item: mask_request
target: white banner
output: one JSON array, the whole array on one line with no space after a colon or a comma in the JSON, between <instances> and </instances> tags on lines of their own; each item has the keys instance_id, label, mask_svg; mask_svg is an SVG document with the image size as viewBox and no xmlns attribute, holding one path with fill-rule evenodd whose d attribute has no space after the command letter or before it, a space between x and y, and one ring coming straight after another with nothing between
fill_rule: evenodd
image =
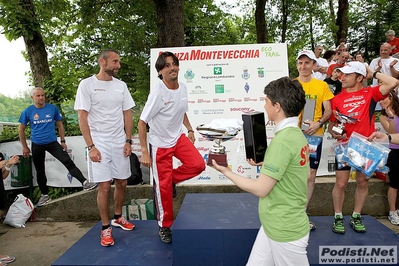
<instances>
[{"instance_id":1,"label":"white banner","mask_svg":"<svg viewBox=\"0 0 399 266\"><path fill-rule=\"evenodd\" d=\"M48 186L57 187L82 187L81 183L70 175L67 169L56 159L46 151L45 168ZM82 136L75 136L73 137L66 137L66 143L68 147L68 153L76 165L82 172L85 177L87 177L86 145ZM13 142L0 143L0 151L4 156L7 159L13 155L22 155L22 147L20 141L15 141ZM7 178L3 180L4 184L6 190L22 188L13 186L12 185L13 172L17 170L18 166L14 166ZM141 148L137 135L131 137L133 141L132 150L141 159ZM33 186L37 186L36 175L36 171L32 161ZM29 147L31 147L30 141L27 141Z\"/></svg>"},{"instance_id":2,"label":"white banner","mask_svg":"<svg viewBox=\"0 0 399 266\"><path fill-rule=\"evenodd\" d=\"M203 124L208 124L214 119L224 118L229 119L241 118L242 114L257 111L264 112L265 97L263 91L265 86L271 81L288 75L288 65L286 44L252 44L250 45L238 45L218 46L159 48L151 50L151 88L154 88L159 81L155 67L155 63L160 53L166 51L173 52L179 59L180 67L179 80L187 85L189 96L189 109L188 116L194 129ZM244 147L243 133L241 131L236 137L223 143L226 148L229 167L235 172L249 178L256 178L258 170L247 163ZM207 165L206 170L198 176L184 183L188 184L232 184L228 179ZM213 143L205 139L195 130L197 148L206 161L209 150ZM273 137L271 134L272 130L267 129L267 135L269 139ZM268 121L266 116L264 121Z\"/></svg>"}]
</instances>

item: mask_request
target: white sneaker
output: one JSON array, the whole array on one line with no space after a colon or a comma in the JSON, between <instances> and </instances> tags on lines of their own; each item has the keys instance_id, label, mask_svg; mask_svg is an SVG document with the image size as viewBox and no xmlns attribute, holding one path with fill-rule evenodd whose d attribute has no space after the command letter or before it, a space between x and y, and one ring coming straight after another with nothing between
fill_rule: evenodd
<instances>
[{"instance_id":1,"label":"white sneaker","mask_svg":"<svg viewBox=\"0 0 399 266\"><path fill-rule=\"evenodd\" d=\"M388 219L391 223L391 224L395 225L399 225L399 216L396 210L395 212L392 212L394 213L388 215Z\"/></svg>"},{"instance_id":2,"label":"white sneaker","mask_svg":"<svg viewBox=\"0 0 399 266\"><path fill-rule=\"evenodd\" d=\"M84 180L83 186L82 184L84 190L90 190L95 189L98 185L98 183L90 183L86 180L85 182Z\"/></svg>"},{"instance_id":3,"label":"white sneaker","mask_svg":"<svg viewBox=\"0 0 399 266\"><path fill-rule=\"evenodd\" d=\"M43 195L42 193L41 198L40 196L38 203L37 201L36 207L41 207L50 201L51 201L51 197L50 199L49 195Z\"/></svg>"}]
</instances>

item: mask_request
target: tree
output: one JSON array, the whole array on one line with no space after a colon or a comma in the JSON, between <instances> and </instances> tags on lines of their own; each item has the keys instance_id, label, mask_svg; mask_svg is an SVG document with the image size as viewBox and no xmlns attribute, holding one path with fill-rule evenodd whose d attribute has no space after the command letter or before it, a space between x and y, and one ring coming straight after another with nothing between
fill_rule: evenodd
<instances>
[{"instance_id":1,"label":"tree","mask_svg":"<svg viewBox=\"0 0 399 266\"><path fill-rule=\"evenodd\" d=\"M338 0L338 9L337 13L336 24L338 27L338 29L336 33L336 37L335 44L339 46L339 41L342 37L346 39L348 35L348 13L349 5L348 0Z\"/></svg>"},{"instance_id":2,"label":"tree","mask_svg":"<svg viewBox=\"0 0 399 266\"><path fill-rule=\"evenodd\" d=\"M266 39L267 33L265 17L265 7L267 0L256 0L255 20L256 26L257 43L266 43L267 41L267 37Z\"/></svg>"},{"instance_id":3,"label":"tree","mask_svg":"<svg viewBox=\"0 0 399 266\"><path fill-rule=\"evenodd\" d=\"M184 18L183 6L184 0L154 0L156 8L157 19L158 37L158 41L157 43L158 47L175 47L184 46Z\"/></svg>"},{"instance_id":4,"label":"tree","mask_svg":"<svg viewBox=\"0 0 399 266\"><path fill-rule=\"evenodd\" d=\"M15 40L22 36L24 39L32 73L34 85L38 87L44 87L44 82L50 78L51 76L47 58L47 54L41 32L40 25L36 16L34 4L32 0L0 0L1 7L0 11L1 15L0 23L4 29L4 33L8 40Z\"/></svg>"}]
</instances>

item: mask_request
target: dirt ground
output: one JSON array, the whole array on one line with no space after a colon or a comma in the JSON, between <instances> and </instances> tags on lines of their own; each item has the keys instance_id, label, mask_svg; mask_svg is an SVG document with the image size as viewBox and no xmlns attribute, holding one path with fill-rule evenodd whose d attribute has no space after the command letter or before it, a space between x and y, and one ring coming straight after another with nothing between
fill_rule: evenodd
<instances>
[{"instance_id":1,"label":"dirt ground","mask_svg":"<svg viewBox=\"0 0 399 266\"><path fill-rule=\"evenodd\" d=\"M49 266L54 262L89 230L97 223L93 222L28 222L25 228L18 229L0 223L0 254L15 256L16 259L10 266L24 266L28 265L39 266ZM396 233L399 233L399 226L391 225L387 218L379 219L378 220Z\"/></svg>"},{"instance_id":2,"label":"dirt ground","mask_svg":"<svg viewBox=\"0 0 399 266\"><path fill-rule=\"evenodd\" d=\"M28 222L24 228L17 229L2 223L0 225L0 253L6 255L15 256L16 259L10 266L24 266L28 265L39 266L49 266L55 261L68 249L88 231L96 224L93 222L79 222L75 223L71 222Z\"/></svg>"}]
</instances>

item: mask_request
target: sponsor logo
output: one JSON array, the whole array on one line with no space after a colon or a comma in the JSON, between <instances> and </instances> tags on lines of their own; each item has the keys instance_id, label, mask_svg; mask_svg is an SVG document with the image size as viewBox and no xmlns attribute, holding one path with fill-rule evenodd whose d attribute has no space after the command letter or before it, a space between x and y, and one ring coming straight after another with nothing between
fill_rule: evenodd
<instances>
[{"instance_id":1,"label":"sponsor logo","mask_svg":"<svg viewBox=\"0 0 399 266\"><path fill-rule=\"evenodd\" d=\"M209 176L200 176L196 179L199 180L211 180L211 177Z\"/></svg>"},{"instance_id":2,"label":"sponsor logo","mask_svg":"<svg viewBox=\"0 0 399 266\"><path fill-rule=\"evenodd\" d=\"M248 69L246 67L243 69L243 73L241 75L242 78L245 79L245 80L250 78L250 75Z\"/></svg>"},{"instance_id":3,"label":"sponsor logo","mask_svg":"<svg viewBox=\"0 0 399 266\"><path fill-rule=\"evenodd\" d=\"M219 103L220 102L225 103L226 101L226 99L214 98L213 101L213 103Z\"/></svg>"},{"instance_id":4,"label":"sponsor logo","mask_svg":"<svg viewBox=\"0 0 399 266\"><path fill-rule=\"evenodd\" d=\"M187 83L191 83L195 76L194 71L193 73L192 69L187 69L185 73L184 72L184 76L186 79Z\"/></svg>"},{"instance_id":5,"label":"sponsor logo","mask_svg":"<svg viewBox=\"0 0 399 266\"><path fill-rule=\"evenodd\" d=\"M246 92L247 94L249 92L250 88L249 84L247 82L244 87L244 89Z\"/></svg>"},{"instance_id":6,"label":"sponsor logo","mask_svg":"<svg viewBox=\"0 0 399 266\"><path fill-rule=\"evenodd\" d=\"M216 94L220 93L224 93L224 84L216 84L215 87L215 93L218 93Z\"/></svg>"},{"instance_id":7,"label":"sponsor logo","mask_svg":"<svg viewBox=\"0 0 399 266\"><path fill-rule=\"evenodd\" d=\"M242 166L240 166L237 168L237 172L241 174L243 174L245 172Z\"/></svg>"},{"instance_id":8,"label":"sponsor logo","mask_svg":"<svg viewBox=\"0 0 399 266\"><path fill-rule=\"evenodd\" d=\"M213 74L216 75L222 75L222 67L214 67L213 70Z\"/></svg>"},{"instance_id":9,"label":"sponsor logo","mask_svg":"<svg viewBox=\"0 0 399 266\"><path fill-rule=\"evenodd\" d=\"M219 174L218 177L219 180L227 180L229 179L225 176L221 174Z\"/></svg>"},{"instance_id":10,"label":"sponsor logo","mask_svg":"<svg viewBox=\"0 0 399 266\"><path fill-rule=\"evenodd\" d=\"M266 46L261 48L261 52L263 52L266 56L267 57L280 57L280 53L277 51L273 51L273 47L269 46Z\"/></svg>"},{"instance_id":11,"label":"sponsor logo","mask_svg":"<svg viewBox=\"0 0 399 266\"><path fill-rule=\"evenodd\" d=\"M235 108L230 108L230 111L233 112L240 112L247 113L254 112L255 110L251 108L247 107L239 107Z\"/></svg>"},{"instance_id":12,"label":"sponsor logo","mask_svg":"<svg viewBox=\"0 0 399 266\"><path fill-rule=\"evenodd\" d=\"M241 174L244 174L247 170L251 170L251 167L245 167L241 165L237 167L237 172Z\"/></svg>"},{"instance_id":13,"label":"sponsor logo","mask_svg":"<svg viewBox=\"0 0 399 266\"><path fill-rule=\"evenodd\" d=\"M224 114L224 109L202 109L201 112L202 110L202 114Z\"/></svg>"},{"instance_id":14,"label":"sponsor logo","mask_svg":"<svg viewBox=\"0 0 399 266\"><path fill-rule=\"evenodd\" d=\"M264 78L265 74L264 75L265 71L264 73L264 68L262 67L258 67L257 70L259 79L260 78Z\"/></svg>"},{"instance_id":15,"label":"sponsor logo","mask_svg":"<svg viewBox=\"0 0 399 266\"><path fill-rule=\"evenodd\" d=\"M207 94L208 92L204 89L202 89L202 87L198 85L196 86L195 87L195 88L190 91L190 94Z\"/></svg>"},{"instance_id":16,"label":"sponsor logo","mask_svg":"<svg viewBox=\"0 0 399 266\"><path fill-rule=\"evenodd\" d=\"M243 99L233 98L228 98L228 102L241 102L242 100Z\"/></svg>"},{"instance_id":17,"label":"sponsor logo","mask_svg":"<svg viewBox=\"0 0 399 266\"><path fill-rule=\"evenodd\" d=\"M256 98L244 97L244 102L255 102L258 100Z\"/></svg>"},{"instance_id":18,"label":"sponsor logo","mask_svg":"<svg viewBox=\"0 0 399 266\"><path fill-rule=\"evenodd\" d=\"M33 121L33 124L40 124L53 122L53 119L43 119L41 120L37 120Z\"/></svg>"},{"instance_id":19,"label":"sponsor logo","mask_svg":"<svg viewBox=\"0 0 399 266\"><path fill-rule=\"evenodd\" d=\"M209 103L212 102L208 99L197 99L197 103Z\"/></svg>"}]
</instances>

